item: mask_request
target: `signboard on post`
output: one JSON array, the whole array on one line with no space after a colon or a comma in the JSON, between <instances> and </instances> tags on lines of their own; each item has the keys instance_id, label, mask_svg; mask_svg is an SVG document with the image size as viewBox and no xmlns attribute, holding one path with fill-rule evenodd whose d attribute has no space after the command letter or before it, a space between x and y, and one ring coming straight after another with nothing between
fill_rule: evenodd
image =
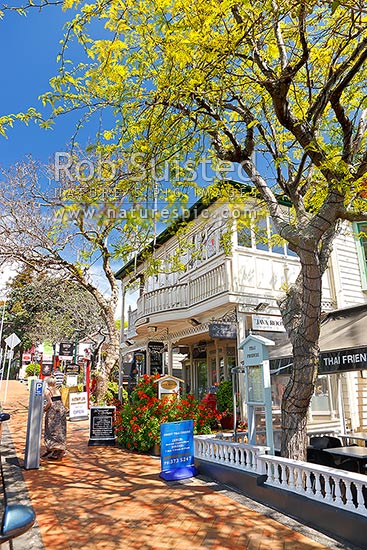
<instances>
[{"instance_id":1,"label":"signboard on post","mask_svg":"<svg viewBox=\"0 0 367 550\"><path fill-rule=\"evenodd\" d=\"M273 341L258 335L254 335L250 334L239 346L243 351L246 382L246 398L248 413L248 437L250 445L256 445L256 430L255 411L257 407L262 407L265 413L266 433L266 442L271 454L274 454L274 450L272 420L272 408L271 387L270 374L268 346L274 345Z\"/></svg>"},{"instance_id":2,"label":"signboard on post","mask_svg":"<svg viewBox=\"0 0 367 550\"><path fill-rule=\"evenodd\" d=\"M160 400L161 398L174 395L179 396L180 388L180 382L182 385L185 381L181 379L174 376L169 375L165 375L157 380L158 388L158 396Z\"/></svg>"},{"instance_id":3,"label":"signboard on post","mask_svg":"<svg viewBox=\"0 0 367 550\"><path fill-rule=\"evenodd\" d=\"M116 406L96 407L90 407L90 438L88 444L90 446L111 446L115 445L115 422Z\"/></svg>"},{"instance_id":4,"label":"signboard on post","mask_svg":"<svg viewBox=\"0 0 367 550\"><path fill-rule=\"evenodd\" d=\"M77 364L72 363L74 364L65 365L66 383L66 387L70 387L77 386L78 382L78 377L80 370L80 366Z\"/></svg>"},{"instance_id":5,"label":"signboard on post","mask_svg":"<svg viewBox=\"0 0 367 550\"><path fill-rule=\"evenodd\" d=\"M62 357L73 357L74 355L74 344L71 342L60 342L59 347L59 356Z\"/></svg>"},{"instance_id":6,"label":"signboard on post","mask_svg":"<svg viewBox=\"0 0 367 550\"><path fill-rule=\"evenodd\" d=\"M73 363L65 366L65 374L68 375L75 375L77 376L80 372L80 365Z\"/></svg>"},{"instance_id":7,"label":"signboard on post","mask_svg":"<svg viewBox=\"0 0 367 550\"><path fill-rule=\"evenodd\" d=\"M41 368L41 375L44 377L51 376L52 372L53 366L52 362L50 362L42 361Z\"/></svg>"},{"instance_id":8,"label":"signboard on post","mask_svg":"<svg viewBox=\"0 0 367 550\"><path fill-rule=\"evenodd\" d=\"M29 403L27 428L26 443L24 462L24 469L38 469L40 464L40 451L42 427L42 421L44 400L43 396L44 388L44 381L37 379L33 379L30 386Z\"/></svg>"},{"instance_id":9,"label":"signboard on post","mask_svg":"<svg viewBox=\"0 0 367 550\"><path fill-rule=\"evenodd\" d=\"M15 333L13 333L5 339L5 342L6 344L11 350L19 344L21 340L19 338Z\"/></svg>"},{"instance_id":10,"label":"signboard on post","mask_svg":"<svg viewBox=\"0 0 367 550\"><path fill-rule=\"evenodd\" d=\"M194 423L192 419L182 421L166 423L161 424L160 430L161 436L161 470L160 477L168 481L188 478L197 475L197 471L194 465L194 442L193 435Z\"/></svg>"}]
</instances>

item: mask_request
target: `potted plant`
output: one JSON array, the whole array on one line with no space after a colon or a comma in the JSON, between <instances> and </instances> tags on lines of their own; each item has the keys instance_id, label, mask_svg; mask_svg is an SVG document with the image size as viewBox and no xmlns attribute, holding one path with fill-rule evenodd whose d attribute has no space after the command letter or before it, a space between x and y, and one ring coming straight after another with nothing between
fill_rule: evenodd
<instances>
[{"instance_id":1,"label":"potted plant","mask_svg":"<svg viewBox=\"0 0 367 550\"><path fill-rule=\"evenodd\" d=\"M217 410L221 413L221 417L220 421L223 429L233 429L234 425L233 404L233 389L231 380L224 380L219 384L216 396L217 400Z\"/></svg>"}]
</instances>

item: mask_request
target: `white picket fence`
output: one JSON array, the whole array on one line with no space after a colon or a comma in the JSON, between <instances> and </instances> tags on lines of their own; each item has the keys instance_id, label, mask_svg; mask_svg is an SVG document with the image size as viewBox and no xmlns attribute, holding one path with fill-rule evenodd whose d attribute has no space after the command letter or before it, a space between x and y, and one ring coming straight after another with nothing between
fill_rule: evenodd
<instances>
[{"instance_id":1,"label":"white picket fence","mask_svg":"<svg viewBox=\"0 0 367 550\"><path fill-rule=\"evenodd\" d=\"M268 455L266 453L268 449L267 447L230 442L223 439L217 439L212 436L195 436L195 458L249 472L267 476L265 485L296 493L304 497L322 502L340 509L367 516L367 476L325 466Z\"/></svg>"}]
</instances>

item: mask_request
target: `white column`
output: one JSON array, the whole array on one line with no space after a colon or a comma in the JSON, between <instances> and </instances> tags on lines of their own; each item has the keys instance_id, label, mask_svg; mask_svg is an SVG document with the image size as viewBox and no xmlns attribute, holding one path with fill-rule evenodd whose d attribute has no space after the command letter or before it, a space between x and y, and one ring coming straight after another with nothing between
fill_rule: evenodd
<instances>
[{"instance_id":1,"label":"white column","mask_svg":"<svg viewBox=\"0 0 367 550\"><path fill-rule=\"evenodd\" d=\"M220 360L219 351L218 340L216 337L215 342L215 348L216 368L217 380L218 384L221 380L220 379Z\"/></svg>"},{"instance_id":2,"label":"white column","mask_svg":"<svg viewBox=\"0 0 367 550\"><path fill-rule=\"evenodd\" d=\"M146 348L146 354L145 352L146 358L146 372L149 376L151 374L151 370L150 359L149 345L147 343Z\"/></svg>"},{"instance_id":3,"label":"white column","mask_svg":"<svg viewBox=\"0 0 367 550\"><path fill-rule=\"evenodd\" d=\"M196 390L196 382L194 365L193 352L193 347L191 344L189 347L189 352L190 372L190 393L194 394Z\"/></svg>"},{"instance_id":4,"label":"white column","mask_svg":"<svg viewBox=\"0 0 367 550\"><path fill-rule=\"evenodd\" d=\"M125 290L122 280L121 283L121 313L120 318L121 320L119 346L119 382L118 397L121 402L122 400L123 378L123 362L124 356L122 350L122 345L125 341L124 325L125 319Z\"/></svg>"},{"instance_id":5,"label":"white column","mask_svg":"<svg viewBox=\"0 0 367 550\"><path fill-rule=\"evenodd\" d=\"M225 343L226 342L222 342L222 347L223 351L222 356L223 354L224 371L224 375L226 380L229 379L231 379L231 372L228 371L227 354L227 347Z\"/></svg>"},{"instance_id":6,"label":"white column","mask_svg":"<svg viewBox=\"0 0 367 550\"><path fill-rule=\"evenodd\" d=\"M172 348L173 350L172 342L170 341L169 340L167 345L168 359L168 374L171 375L172 375L173 367L173 353Z\"/></svg>"}]
</instances>

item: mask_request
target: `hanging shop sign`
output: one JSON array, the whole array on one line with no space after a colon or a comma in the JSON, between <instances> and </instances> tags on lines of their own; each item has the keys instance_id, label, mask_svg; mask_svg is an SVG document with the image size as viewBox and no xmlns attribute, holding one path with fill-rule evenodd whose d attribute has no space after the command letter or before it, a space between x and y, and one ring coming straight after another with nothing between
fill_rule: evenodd
<instances>
[{"instance_id":1,"label":"hanging shop sign","mask_svg":"<svg viewBox=\"0 0 367 550\"><path fill-rule=\"evenodd\" d=\"M237 335L237 325L234 323L209 323L209 336L212 338L235 339L236 339Z\"/></svg>"},{"instance_id":2,"label":"hanging shop sign","mask_svg":"<svg viewBox=\"0 0 367 550\"><path fill-rule=\"evenodd\" d=\"M265 315L252 315L252 329L258 331L286 332L285 330L282 319L281 317Z\"/></svg>"},{"instance_id":3,"label":"hanging shop sign","mask_svg":"<svg viewBox=\"0 0 367 550\"><path fill-rule=\"evenodd\" d=\"M150 369L151 373L155 373L162 374L163 358L163 353L165 349L165 345L161 342L148 342L148 349L150 357Z\"/></svg>"},{"instance_id":4,"label":"hanging shop sign","mask_svg":"<svg viewBox=\"0 0 367 550\"><path fill-rule=\"evenodd\" d=\"M326 352L321 352L320 356L319 369L319 374L326 374L367 369L367 349L365 346L364 348L360 348L341 350Z\"/></svg>"}]
</instances>

